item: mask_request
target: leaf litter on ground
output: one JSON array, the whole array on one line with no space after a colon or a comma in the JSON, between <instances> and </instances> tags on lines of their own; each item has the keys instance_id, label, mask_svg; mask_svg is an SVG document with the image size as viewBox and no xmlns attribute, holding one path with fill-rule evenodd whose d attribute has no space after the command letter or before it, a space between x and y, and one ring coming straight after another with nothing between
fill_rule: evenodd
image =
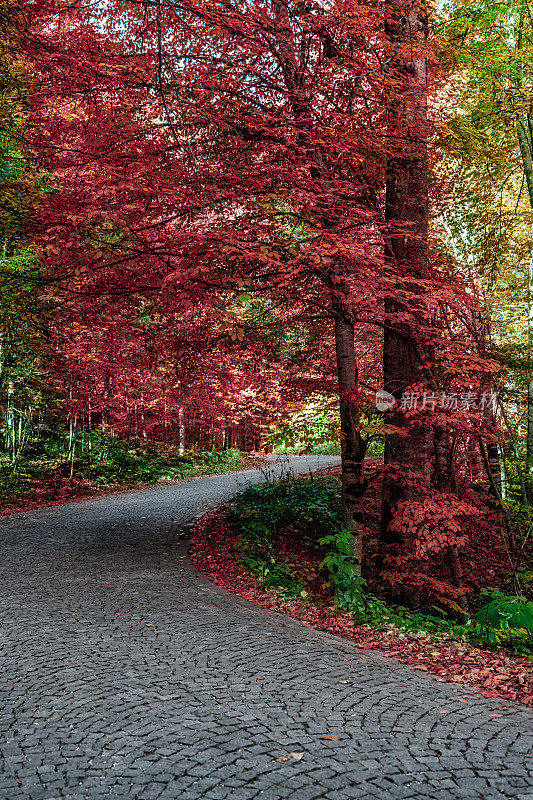
<instances>
[{"instance_id":1,"label":"leaf litter on ground","mask_svg":"<svg viewBox=\"0 0 533 800\"><path fill-rule=\"evenodd\" d=\"M355 642L358 648L364 651L375 650L380 654L422 671L432 673L438 681L466 684L475 687L487 698L497 697L533 706L533 664L525 657L481 649L462 641L422 636L393 629L379 630L368 625L358 623L348 614L312 605L307 598L287 599L274 591L260 588L257 579L246 572L238 562L232 547L236 535L226 520L224 508L218 508L205 515L196 525L192 534L190 552L191 561L202 574L239 597L273 611L287 614L318 630L342 636Z\"/></svg>"}]
</instances>

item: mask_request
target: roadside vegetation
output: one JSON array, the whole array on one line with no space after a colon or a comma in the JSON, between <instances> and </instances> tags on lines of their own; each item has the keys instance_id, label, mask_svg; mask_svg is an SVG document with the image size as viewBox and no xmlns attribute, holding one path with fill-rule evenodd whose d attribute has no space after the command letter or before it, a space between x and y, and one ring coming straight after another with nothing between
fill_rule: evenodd
<instances>
[{"instance_id":1,"label":"roadside vegetation","mask_svg":"<svg viewBox=\"0 0 533 800\"><path fill-rule=\"evenodd\" d=\"M215 450L189 449L181 453L179 446L155 441L129 440L97 432L63 433L56 430L45 430L27 444L14 461L8 452L0 453L0 510L9 511L26 507L63 501L118 489L178 480L237 469L245 465L248 457L237 449Z\"/></svg>"},{"instance_id":2,"label":"roadside vegetation","mask_svg":"<svg viewBox=\"0 0 533 800\"><path fill-rule=\"evenodd\" d=\"M340 494L340 480L334 476L319 476L306 479L285 478L276 482L250 487L230 504L227 519L236 532L233 548L240 565L256 578L261 589L278 592L287 600L298 598L323 608L334 608L351 616L356 622L413 633L456 639L492 649L505 648L512 652L533 657L533 583L525 583L521 594L514 594L512 563L504 564L496 582L480 569L474 553L467 551L464 557L469 613L464 612L455 601L450 576L446 576L441 553L437 553L430 564L431 592L426 592L426 601L417 612L390 601L390 594L376 583L371 572L365 577L358 575L353 556L352 538L345 519ZM527 575L533 568L529 552L525 549L521 575ZM494 543L496 548L504 553L506 542ZM371 548L371 535L367 544Z\"/></svg>"}]
</instances>

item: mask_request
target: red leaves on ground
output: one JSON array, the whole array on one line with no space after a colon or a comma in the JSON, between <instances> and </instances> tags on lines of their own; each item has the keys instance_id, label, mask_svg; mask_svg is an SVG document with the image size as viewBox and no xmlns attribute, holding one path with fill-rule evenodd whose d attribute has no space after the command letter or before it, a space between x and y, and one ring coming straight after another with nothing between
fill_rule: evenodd
<instances>
[{"instance_id":1,"label":"red leaves on ground","mask_svg":"<svg viewBox=\"0 0 533 800\"><path fill-rule=\"evenodd\" d=\"M277 612L285 613L315 628L352 639L358 647L367 650L374 649L405 664L437 675L437 680L468 684L478 687L486 697L500 697L533 706L533 666L527 658L482 650L458 641L431 639L394 630L381 631L359 624L346 615L328 608L318 608L303 600L286 601L278 594L259 589L256 579L246 573L238 563L231 549L235 534L226 521L222 509L216 509L203 517L194 530L190 550L190 557L194 565L207 577L240 597Z\"/></svg>"}]
</instances>

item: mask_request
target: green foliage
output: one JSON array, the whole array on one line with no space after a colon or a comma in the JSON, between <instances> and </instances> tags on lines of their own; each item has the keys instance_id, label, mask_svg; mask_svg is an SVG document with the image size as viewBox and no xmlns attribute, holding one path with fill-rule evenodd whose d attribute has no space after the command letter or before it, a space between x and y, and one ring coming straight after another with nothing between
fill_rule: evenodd
<instances>
[{"instance_id":1,"label":"green foliage","mask_svg":"<svg viewBox=\"0 0 533 800\"><path fill-rule=\"evenodd\" d=\"M190 451L180 454L178 448L154 442L129 442L98 431L90 433L79 430L71 440L68 431L37 428L34 437L28 441L23 453L14 466L8 455L0 456L0 505L11 505L38 498L44 501L54 499L66 486L84 484L89 494L92 489L174 480L236 469L243 463L244 457L238 450L210 451Z\"/></svg>"},{"instance_id":2,"label":"green foliage","mask_svg":"<svg viewBox=\"0 0 533 800\"><path fill-rule=\"evenodd\" d=\"M326 575L331 592L340 608L353 614L361 621L370 621L387 612L383 601L367 593L365 580L358 576L354 560L351 534L347 528L340 498L339 482L336 478L323 477L295 480L289 476L279 481L250 487L232 502L228 518L240 534L234 546L240 561L247 571L260 577L262 586L277 588L288 594L307 594L305 582L284 562L277 561L273 553L273 545L281 533L290 529L295 529L314 544L321 555L320 569Z\"/></svg>"},{"instance_id":3,"label":"green foliage","mask_svg":"<svg viewBox=\"0 0 533 800\"><path fill-rule=\"evenodd\" d=\"M25 170L24 160L20 151L20 148L15 145L13 136L8 135L7 130L0 131L0 181L13 181L21 177Z\"/></svg>"},{"instance_id":4,"label":"green foliage","mask_svg":"<svg viewBox=\"0 0 533 800\"><path fill-rule=\"evenodd\" d=\"M17 53L21 9L19 4L3 1L0 7L0 216L0 281L2 285L0 300L0 404L4 407L3 434L12 463L17 463L24 450L31 426L43 402L43 355L47 347L50 320L54 309L51 293L42 292L41 285L46 276L31 239L32 227L39 204L42 178L26 152L27 89L31 82Z\"/></svg>"},{"instance_id":5,"label":"green foliage","mask_svg":"<svg viewBox=\"0 0 533 800\"><path fill-rule=\"evenodd\" d=\"M273 556L271 542L264 539L243 536L239 541L235 542L234 547L241 563L248 572L260 578L260 588L272 588L278 590L285 596L297 596L305 592L305 583L301 581L288 563L278 560Z\"/></svg>"},{"instance_id":6,"label":"green foliage","mask_svg":"<svg viewBox=\"0 0 533 800\"><path fill-rule=\"evenodd\" d=\"M309 403L305 408L291 414L280 424L271 426L264 442L278 454L299 454L303 451L312 454L341 454L339 411L336 404L333 409L323 398ZM367 456L382 456L384 451L384 435L380 432L383 427L382 416L371 409L366 409L362 415L363 431L367 441Z\"/></svg>"},{"instance_id":7,"label":"green foliage","mask_svg":"<svg viewBox=\"0 0 533 800\"><path fill-rule=\"evenodd\" d=\"M519 629L528 631L533 642L533 602L519 596L507 596L498 591L493 591L491 600L476 613L475 618L482 626L504 630Z\"/></svg>"},{"instance_id":8,"label":"green foliage","mask_svg":"<svg viewBox=\"0 0 533 800\"><path fill-rule=\"evenodd\" d=\"M315 454L336 454L340 452L338 412L325 407L322 402L312 402L303 409L291 414L281 425L272 425L265 441L277 454L296 454L305 451Z\"/></svg>"},{"instance_id":9,"label":"green foliage","mask_svg":"<svg viewBox=\"0 0 533 800\"><path fill-rule=\"evenodd\" d=\"M461 271L478 282L486 303L486 319L490 326L490 353L505 369L505 379L498 383L499 400L507 409L506 431L502 443L507 499L518 500L524 497L523 488L527 430L527 394L532 368L528 343L531 294L529 273L531 258L531 224L533 204L533 176L531 163L533 120L530 100L533 58L533 20L530 2L445 0L436 12L435 24L439 16L442 37L456 70L448 82L446 110L448 117L442 142L444 155L439 168L444 187L448 181L448 206L439 223L450 250L461 266Z\"/></svg>"},{"instance_id":10,"label":"green foliage","mask_svg":"<svg viewBox=\"0 0 533 800\"><path fill-rule=\"evenodd\" d=\"M103 478L111 481L128 479L137 480L162 480L214 471L218 467L231 469L241 463L242 455L238 450L206 451L189 450L180 455L178 447L151 441L127 441L100 431L89 432L77 430L70 444L70 432L46 428L37 431L37 435L27 445L25 453L28 460L57 461L66 461L67 454L73 450L75 471L91 478Z\"/></svg>"},{"instance_id":11,"label":"green foliage","mask_svg":"<svg viewBox=\"0 0 533 800\"><path fill-rule=\"evenodd\" d=\"M329 577L328 581L338 606L343 610L348 612L358 621L362 623L370 623L380 626L392 621L392 613L383 600L371 594L368 589L366 580L358 574L353 556L353 541L351 532L345 527L341 527L333 534L319 539L319 543L326 553L321 563L321 568L325 570Z\"/></svg>"},{"instance_id":12,"label":"green foliage","mask_svg":"<svg viewBox=\"0 0 533 800\"><path fill-rule=\"evenodd\" d=\"M332 535L342 523L342 510L337 482L332 478L321 477L304 480L296 480L289 475L281 480L258 485L249 488L232 501L228 518L240 534L234 546L242 565L251 573L260 577L262 585L278 589L286 594L295 595L305 593L305 582L284 562L277 560L273 553L273 544L282 532L294 526L303 534L311 532L314 537L321 532L325 536Z\"/></svg>"},{"instance_id":13,"label":"green foliage","mask_svg":"<svg viewBox=\"0 0 533 800\"><path fill-rule=\"evenodd\" d=\"M346 610L360 610L364 605L364 593L365 581L358 575L353 556L353 546L352 537L349 530L343 527L331 534L320 538L319 543L326 553L320 565L321 569L325 570L329 577L329 583L340 607Z\"/></svg>"},{"instance_id":14,"label":"green foliage","mask_svg":"<svg viewBox=\"0 0 533 800\"><path fill-rule=\"evenodd\" d=\"M301 523L323 531L325 536L334 529L342 520L342 508L340 500L338 482L333 478L323 476L300 480L288 475L280 480L257 485L248 488L231 503L231 518L238 527L249 528L253 519L253 525L261 525L264 530L268 530L270 536L274 536L290 525Z\"/></svg>"},{"instance_id":15,"label":"green foliage","mask_svg":"<svg viewBox=\"0 0 533 800\"><path fill-rule=\"evenodd\" d=\"M401 606L387 605L384 601L362 592L361 602L351 607L350 611L358 621L368 623L379 628L393 628L410 633L466 641L475 646L487 647L493 649L505 648L522 655L533 655L533 641L530 629L524 626L518 627L499 628L484 624L477 616L462 623L458 623L444 615L441 609L435 608L435 614L421 614Z\"/></svg>"}]
</instances>

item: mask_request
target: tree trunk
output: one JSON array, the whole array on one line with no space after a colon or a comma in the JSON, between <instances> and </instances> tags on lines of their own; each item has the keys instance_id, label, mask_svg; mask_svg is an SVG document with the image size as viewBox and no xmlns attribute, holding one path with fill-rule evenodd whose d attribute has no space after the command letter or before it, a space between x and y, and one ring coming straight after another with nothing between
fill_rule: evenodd
<instances>
[{"instance_id":1,"label":"tree trunk","mask_svg":"<svg viewBox=\"0 0 533 800\"><path fill-rule=\"evenodd\" d=\"M532 215L530 254L528 273L528 289L527 293L528 311L528 341L527 358L530 363L533 359L533 121L531 115L527 113L518 117L517 134L522 159L523 171L528 193ZM527 501L529 505L533 505L533 375L530 365L528 368L529 376L527 396L527 423L525 485ZM517 52L521 50L524 42L524 28L526 4L522 2L520 10L518 25L515 25L514 8L511 13L509 21L510 37L509 43ZM518 88L522 90L522 75L519 68L514 75Z\"/></svg>"},{"instance_id":2,"label":"tree trunk","mask_svg":"<svg viewBox=\"0 0 533 800\"><path fill-rule=\"evenodd\" d=\"M110 399L112 391L109 373L104 376L104 392L103 390L104 404L101 420L101 428L103 433L108 433L110 425L110 415L109 411Z\"/></svg>"},{"instance_id":3,"label":"tree trunk","mask_svg":"<svg viewBox=\"0 0 533 800\"><path fill-rule=\"evenodd\" d=\"M340 400L342 483L342 499L346 514L353 536L354 560L360 575L362 560L362 528L363 524L362 507L362 498L366 490L367 484L364 477L364 461L366 444L359 432L359 410L355 395L357 389L358 373L354 342L354 324L347 317L345 310L337 303L335 321L335 338L337 369Z\"/></svg>"},{"instance_id":4,"label":"tree trunk","mask_svg":"<svg viewBox=\"0 0 533 800\"><path fill-rule=\"evenodd\" d=\"M342 279L333 281L331 274L326 271L321 274L325 284L332 292L332 312L335 322L335 341L340 404L342 479L342 499L348 523L353 534L354 560L360 575L362 560L362 498L366 490L366 482L364 478L364 458L367 444L359 432L359 411L355 395L357 390L358 374L354 342L354 323L347 306L342 300L349 295L349 288ZM310 124L313 117L309 103L301 89L301 60L293 36L288 4L282 0L272 0L272 6L278 27L276 33L277 56L282 68L295 121L300 133L299 144L300 148L308 148ZM310 172L313 179L325 188L331 184L333 176L325 166L326 161L320 148L315 145L309 153L312 164ZM334 229L338 217L334 208L329 207L319 221L324 230Z\"/></svg>"},{"instance_id":5,"label":"tree trunk","mask_svg":"<svg viewBox=\"0 0 533 800\"><path fill-rule=\"evenodd\" d=\"M528 502L526 486L521 460L513 428L510 423L507 415L505 409L503 402L499 399L498 403L502 418L507 430L511 447L515 461L521 492L521 499L523 504L527 505ZM505 466L502 452L502 470L505 474Z\"/></svg>"},{"instance_id":6,"label":"tree trunk","mask_svg":"<svg viewBox=\"0 0 533 800\"><path fill-rule=\"evenodd\" d=\"M473 323L479 349L482 355L486 357L490 356L491 348L491 320L489 310L486 308L480 311L473 312ZM499 447L496 439L494 435L486 437L486 444L488 459L492 478L490 482L491 492L494 493L492 489L493 484L497 489L499 497L502 493L502 485L503 478ZM492 403L488 403L483 406L483 415L492 428L497 428L497 423L496 415L497 409Z\"/></svg>"},{"instance_id":7,"label":"tree trunk","mask_svg":"<svg viewBox=\"0 0 533 800\"><path fill-rule=\"evenodd\" d=\"M533 505L533 379L528 382L527 403L527 428L525 481L527 502L529 506Z\"/></svg>"},{"instance_id":8,"label":"tree trunk","mask_svg":"<svg viewBox=\"0 0 533 800\"><path fill-rule=\"evenodd\" d=\"M7 388L6 422L6 449L10 454L11 462L14 463L16 451L15 432L14 384L12 378L8 377L6 382Z\"/></svg>"},{"instance_id":9,"label":"tree trunk","mask_svg":"<svg viewBox=\"0 0 533 800\"><path fill-rule=\"evenodd\" d=\"M531 366L528 367L529 377L527 395L527 423L525 479L527 500L529 505L533 505L533 377ZM533 138L529 132L530 126L526 127L520 121L519 126L519 139L524 171L532 213L533 217L533 161L532 157L533 147ZM528 271L528 283L527 298L528 328L527 333L528 341L527 356L529 363L533 362L533 224L531 230L531 250Z\"/></svg>"},{"instance_id":10,"label":"tree trunk","mask_svg":"<svg viewBox=\"0 0 533 800\"><path fill-rule=\"evenodd\" d=\"M452 467L451 454L452 448L447 431L438 425L434 430L434 446L433 485L441 492L448 490L455 491L455 478ZM447 548L447 559L453 585L458 588L464 587L462 565L459 548L454 545ZM468 614L468 602L465 594L457 597L457 603L464 612Z\"/></svg>"},{"instance_id":11,"label":"tree trunk","mask_svg":"<svg viewBox=\"0 0 533 800\"><path fill-rule=\"evenodd\" d=\"M71 427L70 429L71 433L69 441L70 472L70 480L72 480L74 473L74 466L76 446L77 420L77 414L72 422L72 416L71 419Z\"/></svg>"},{"instance_id":12,"label":"tree trunk","mask_svg":"<svg viewBox=\"0 0 533 800\"><path fill-rule=\"evenodd\" d=\"M180 455L184 454L186 445L186 433L185 418L185 414L183 406L179 406L178 411L178 439L179 437L178 451Z\"/></svg>"},{"instance_id":13,"label":"tree trunk","mask_svg":"<svg viewBox=\"0 0 533 800\"><path fill-rule=\"evenodd\" d=\"M432 359L431 350L425 340L424 329L428 322L425 298L419 282L427 273L428 193L428 174L426 112L427 61L424 52L426 40L426 21L422 8L415 4L405 17L402 4L395 2L395 18L386 27L392 46L399 48L395 63L398 80L397 95L392 97L389 115L389 138L391 153L388 163L386 189L386 255L393 265L394 271L405 277L401 285L410 295L408 302L401 302L392 297L385 302L385 330L383 352L384 389L394 396L396 404L387 415L387 423L402 430L386 437L382 505L381 540L383 544L399 543L399 536L389 529L395 507L399 501L419 498L430 490L432 431L427 415L420 414L408 420L400 407L409 387L427 385ZM411 403L423 402L412 395ZM402 542L405 547L410 548L411 542Z\"/></svg>"},{"instance_id":14,"label":"tree trunk","mask_svg":"<svg viewBox=\"0 0 533 800\"><path fill-rule=\"evenodd\" d=\"M447 548L448 563L452 579L453 585L459 588L464 586L462 565L459 550L457 546L451 546ZM457 602L461 609L467 614L469 610L466 595L461 595L457 598Z\"/></svg>"},{"instance_id":15,"label":"tree trunk","mask_svg":"<svg viewBox=\"0 0 533 800\"><path fill-rule=\"evenodd\" d=\"M145 442L148 438L147 434L145 414L145 407L144 394L145 393L141 392L140 401L141 399L141 409L140 413L141 421L141 427L142 435Z\"/></svg>"}]
</instances>

